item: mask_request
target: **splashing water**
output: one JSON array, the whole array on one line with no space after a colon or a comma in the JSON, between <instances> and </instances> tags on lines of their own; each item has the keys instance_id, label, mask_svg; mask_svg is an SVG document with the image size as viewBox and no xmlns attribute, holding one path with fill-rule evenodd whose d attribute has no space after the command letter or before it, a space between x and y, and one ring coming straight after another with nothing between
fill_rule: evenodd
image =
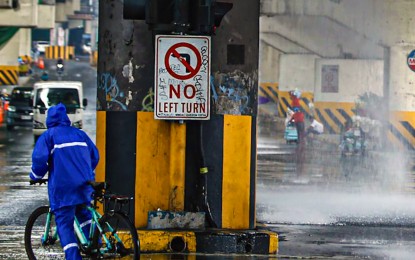
<instances>
[{"instance_id":1,"label":"splashing water","mask_svg":"<svg viewBox=\"0 0 415 260\"><path fill-rule=\"evenodd\" d=\"M325 151L320 150L306 151L306 160L301 173L292 170L286 165L294 165L291 169L299 168L295 162L288 163L274 162L275 181L261 180L261 166L257 167L259 178L257 188L257 219L262 222L271 223L316 225L345 225L349 224L358 225L405 226L415 226L415 197L413 191L412 169L410 163L411 154L396 151L372 153L362 161L349 161L345 163L331 151ZM267 170L270 171L269 164Z\"/></svg>"}]
</instances>

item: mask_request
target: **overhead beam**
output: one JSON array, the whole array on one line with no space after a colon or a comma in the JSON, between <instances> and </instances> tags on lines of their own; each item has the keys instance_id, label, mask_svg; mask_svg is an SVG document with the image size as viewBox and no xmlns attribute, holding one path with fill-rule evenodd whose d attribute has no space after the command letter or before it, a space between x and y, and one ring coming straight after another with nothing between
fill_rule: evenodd
<instances>
[{"instance_id":1,"label":"overhead beam","mask_svg":"<svg viewBox=\"0 0 415 260\"><path fill-rule=\"evenodd\" d=\"M318 56L322 56L320 54L316 53L313 52L313 51L306 48L298 43L291 40L283 36L276 33L269 33L265 32L260 34L260 40L261 40L274 48L279 50L283 53L288 54L314 54Z\"/></svg>"},{"instance_id":2,"label":"overhead beam","mask_svg":"<svg viewBox=\"0 0 415 260\"><path fill-rule=\"evenodd\" d=\"M294 45L300 46L312 53L325 58L344 58L371 59L383 59L383 47L367 38L355 31L324 16L296 15L276 15L274 16L263 16L259 19L261 23L260 34L273 34L285 38L286 42L290 42Z\"/></svg>"}]
</instances>

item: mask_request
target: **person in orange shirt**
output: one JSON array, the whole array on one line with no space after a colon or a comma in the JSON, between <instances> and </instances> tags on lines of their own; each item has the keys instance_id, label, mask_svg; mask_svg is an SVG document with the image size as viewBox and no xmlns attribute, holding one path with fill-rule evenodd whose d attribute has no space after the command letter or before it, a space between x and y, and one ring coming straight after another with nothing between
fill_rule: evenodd
<instances>
[{"instance_id":1,"label":"person in orange shirt","mask_svg":"<svg viewBox=\"0 0 415 260\"><path fill-rule=\"evenodd\" d=\"M296 126L298 137L298 143L300 143L303 141L305 132L304 118L304 114L300 109L299 107L294 107L293 109L294 113L291 118L291 120L293 120Z\"/></svg>"},{"instance_id":2,"label":"person in orange shirt","mask_svg":"<svg viewBox=\"0 0 415 260\"><path fill-rule=\"evenodd\" d=\"M294 91L290 91L291 107L293 108L297 107L301 107L300 102L300 101L299 97L295 95Z\"/></svg>"}]
</instances>

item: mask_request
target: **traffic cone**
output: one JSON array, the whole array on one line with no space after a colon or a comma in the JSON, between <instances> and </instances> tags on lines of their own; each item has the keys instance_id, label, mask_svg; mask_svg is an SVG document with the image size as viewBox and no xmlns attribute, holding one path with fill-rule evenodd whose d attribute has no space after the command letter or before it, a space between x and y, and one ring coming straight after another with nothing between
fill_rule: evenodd
<instances>
[{"instance_id":1,"label":"traffic cone","mask_svg":"<svg viewBox=\"0 0 415 260\"><path fill-rule=\"evenodd\" d=\"M3 123L4 119L4 115L3 104L2 100L0 100L0 125Z\"/></svg>"},{"instance_id":2,"label":"traffic cone","mask_svg":"<svg viewBox=\"0 0 415 260\"><path fill-rule=\"evenodd\" d=\"M45 67L44 61L43 58L40 57L38 61L38 68L43 70Z\"/></svg>"}]
</instances>

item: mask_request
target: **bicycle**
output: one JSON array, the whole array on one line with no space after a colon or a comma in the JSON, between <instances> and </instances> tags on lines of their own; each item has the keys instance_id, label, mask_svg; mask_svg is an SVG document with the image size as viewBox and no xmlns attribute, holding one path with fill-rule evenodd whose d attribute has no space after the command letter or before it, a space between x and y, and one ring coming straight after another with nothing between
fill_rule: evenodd
<instances>
[{"instance_id":1,"label":"bicycle","mask_svg":"<svg viewBox=\"0 0 415 260\"><path fill-rule=\"evenodd\" d=\"M108 182L90 182L87 183L92 186L94 190L93 201L90 205L85 205L85 208L90 211L92 215L91 224L88 235L83 234L79 221L75 218L74 226L79 248L82 255L94 259L103 259L107 258L116 259L140 259L140 244L137 232L134 225L128 217L128 213L123 210L126 205L129 210L130 197L108 193ZM53 213L51 211L49 206L40 206L31 213L26 224L24 238L26 252L30 260L43 259L54 259L64 257L64 253L60 244ZM42 180L30 181L31 185L37 184L41 185L47 183L47 178ZM97 211L99 202L104 206L104 214L102 215Z\"/></svg>"}]
</instances>

